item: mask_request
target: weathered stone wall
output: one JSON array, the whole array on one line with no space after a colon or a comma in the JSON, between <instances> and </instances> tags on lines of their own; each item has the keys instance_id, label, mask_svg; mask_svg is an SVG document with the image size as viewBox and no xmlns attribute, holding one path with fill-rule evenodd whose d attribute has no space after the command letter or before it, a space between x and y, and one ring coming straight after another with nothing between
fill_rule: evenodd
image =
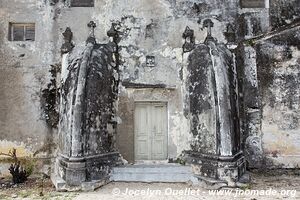
<instances>
[{"instance_id":1,"label":"weathered stone wall","mask_svg":"<svg viewBox=\"0 0 300 200\"><path fill-rule=\"evenodd\" d=\"M257 167L261 166L263 158L263 153L262 144L261 119L262 121L261 112L261 100L259 92L259 86L257 72L257 56L255 48L248 44L241 44L237 50L237 66L244 66L238 68L239 81L240 99L240 113L241 135L241 139L242 149L244 149L244 153L250 167Z\"/></svg>"},{"instance_id":2,"label":"weathered stone wall","mask_svg":"<svg viewBox=\"0 0 300 200\"><path fill-rule=\"evenodd\" d=\"M279 28L282 26L287 25L291 23L300 19L299 13L300 11L300 2L297 0L288 0L290 1L282 0L271 0L270 3L270 18L271 24L273 29Z\"/></svg>"},{"instance_id":3,"label":"weathered stone wall","mask_svg":"<svg viewBox=\"0 0 300 200\"><path fill-rule=\"evenodd\" d=\"M267 160L266 164L269 166L280 166L293 168L298 166L300 158L299 154L300 150L299 148L300 140L299 136L300 130L300 115L299 111L300 103L300 90L299 86L300 74L300 48L299 50L300 37L299 32L300 28L299 26L275 35L268 39L260 42L256 45L257 51L258 74L260 86L260 93L262 101L262 119L261 130L263 134L263 145Z\"/></svg>"},{"instance_id":4,"label":"weathered stone wall","mask_svg":"<svg viewBox=\"0 0 300 200\"><path fill-rule=\"evenodd\" d=\"M299 39L297 31L299 28L299 5L298 1L278 1L274 0L269 2L270 9L241 9L240 20L247 23L240 24L239 35L246 39L238 49L238 61L241 66L240 71L241 100L242 136L242 143L249 167L255 168L284 167L290 168L296 167L299 163L299 149L295 148L299 145L299 136L293 133L299 132L297 119L298 113L297 109L287 106L287 101L297 107L299 104L297 91L299 90L293 80L298 80L290 72L297 74L299 70L297 67ZM263 18L268 19L268 24ZM292 66L293 70L288 69Z\"/></svg>"},{"instance_id":5,"label":"weathered stone wall","mask_svg":"<svg viewBox=\"0 0 300 200\"><path fill-rule=\"evenodd\" d=\"M34 154L48 157L51 150L50 146L54 147L52 140L54 131L46 122L48 116L44 113L43 96L42 90L47 89L47 85L53 77L49 71L51 68L50 64L54 64L58 61L55 57L57 49L54 42L56 35L53 31L53 10L42 1L25 0L7 1L5 0L0 2L0 25L1 29L0 34L0 77L1 81L0 88L0 139L1 143L0 148L0 152L8 152L12 147L17 148L17 155L22 157ZM9 22L36 23L36 32L35 41L16 42L8 41L9 26ZM6 172L7 169L1 169L1 172ZM48 98L46 94L44 98Z\"/></svg>"},{"instance_id":6,"label":"weathered stone wall","mask_svg":"<svg viewBox=\"0 0 300 200\"><path fill-rule=\"evenodd\" d=\"M190 129L188 120L189 104L186 99L185 78L187 63L182 53L182 33L187 25L194 30L196 43L202 43L207 36L202 24L206 18L211 18L214 23L212 34L221 44L229 41L228 34L223 33L233 30L233 36L240 36L235 41L243 41L246 34L250 33L248 39L265 33L271 30L291 23L299 17L299 3L295 0L291 1L283 0L270 1L270 22L268 8L239 9L239 0L219 0L134 0L130 1L116 0L95 0L95 7L67 7L62 1L2 0L0 4L0 81L0 141L0 152L15 146L20 147L19 152L39 153L46 155L56 134L55 123L56 106L48 107L47 102L56 102L53 98L53 87L60 86L54 84L61 61L60 48L63 42L61 33L69 26L74 34L74 45L79 49L84 46L89 31L85 25L93 19L97 25L95 35L99 43L109 42L106 33L113 22L118 24L118 29L121 33L120 50L121 65L120 66L122 83L138 84L144 87L138 89L121 84L118 117L118 146L125 159L133 162L133 123L134 101L161 101L168 102L169 126L169 158L176 158L182 151L190 148ZM248 160L254 162L257 157L262 157L262 145L267 154L278 156L277 163L283 163L299 153L297 146L299 139L298 118L297 83L298 58L299 34L295 30L291 36L284 34L279 38L273 37L254 47L250 40L240 47L244 57L236 67L242 75L241 79L246 93L243 94L244 106L240 107L247 109L243 114L242 144L249 150ZM36 22L36 37L34 42L8 42L8 22ZM154 66L147 66L146 56L155 56ZM283 55L286 50L291 53L280 58L276 58L277 52ZM54 74L48 71L54 68L50 66L57 66ZM289 166L295 166L300 162L294 159L294 164ZM285 12L293 8L292 14ZM287 156L279 158L280 153ZM278 113L275 117L270 114ZM250 18L249 25L246 18ZM155 88L150 90L149 85ZM263 145L260 141L263 136ZM260 152L259 155L251 152ZM229 23L232 28L228 28Z\"/></svg>"}]
</instances>

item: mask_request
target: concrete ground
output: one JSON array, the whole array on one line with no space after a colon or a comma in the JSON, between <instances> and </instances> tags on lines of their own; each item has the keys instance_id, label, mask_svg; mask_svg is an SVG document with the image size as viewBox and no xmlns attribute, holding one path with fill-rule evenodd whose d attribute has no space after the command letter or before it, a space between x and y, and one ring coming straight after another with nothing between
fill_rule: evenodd
<instances>
[{"instance_id":1,"label":"concrete ground","mask_svg":"<svg viewBox=\"0 0 300 200\"><path fill-rule=\"evenodd\" d=\"M218 199L223 200L239 199L252 200L295 199L300 199L300 173L292 174L283 172L280 176L277 172L273 174L259 173L252 173L251 175L252 179L250 185L239 190L229 188L221 190L209 190L202 187L190 186L189 184L169 183L131 183L117 182L111 183L100 188L93 192L56 192L55 189L49 179L42 181L38 179L31 178L26 184L14 186L8 188L0 187L0 199L22 199L30 200L34 199L73 200L137 200L143 199L156 200L186 199L191 200L195 199L214 200Z\"/></svg>"},{"instance_id":2,"label":"concrete ground","mask_svg":"<svg viewBox=\"0 0 300 200\"><path fill-rule=\"evenodd\" d=\"M118 199L123 200L147 199L151 200L180 199L186 199L190 200L197 199L205 199L210 200L220 199L224 200L239 199L255 200L266 199L300 199L300 176L294 175L288 175L284 174L279 176L269 175L265 176L262 174L252 174L252 180L250 186L238 190L230 188L217 191L218 190L209 190L202 187L189 186L188 184L146 183L111 183L93 192L84 192L73 198L75 200L89 200L103 199L107 200Z\"/></svg>"}]
</instances>

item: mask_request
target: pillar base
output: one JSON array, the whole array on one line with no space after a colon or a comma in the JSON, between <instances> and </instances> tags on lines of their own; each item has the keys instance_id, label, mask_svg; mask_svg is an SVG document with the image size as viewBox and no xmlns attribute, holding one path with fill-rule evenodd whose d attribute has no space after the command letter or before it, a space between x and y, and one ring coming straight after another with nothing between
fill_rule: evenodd
<instances>
[{"instance_id":1,"label":"pillar base","mask_svg":"<svg viewBox=\"0 0 300 200\"><path fill-rule=\"evenodd\" d=\"M65 180L55 174L51 175L51 180L54 185L56 189L56 191L93 191L98 188L109 183L109 178L107 178L100 180L95 180L87 182L83 182L78 185L71 185L67 184Z\"/></svg>"},{"instance_id":2,"label":"pillar base","mask_svg":"<svg viewBox=\"0 0 300 200\"><path fill-rule=\"evenodd\" d=\"M76 191L81 190L86 191L93 190L109 182L109 174L113 166L122 165L122 160L120 154L117 152L110 152L112 153L101 154L76 158L65 157L60 154L56 160L54 172L55 171L51 178L55 186L58 191Z\"/></svg>"},{"instance_id":3,"label":"pillar base","mask_svg":"<svg viewBox=\"0 0 300 200\"><path fill-rule=\"evenodd\" d=\"M235 187L239 185L239 181L243 176L245 174L246 170L245 160L242 152L238 153L233 156L222 156L202 154L197 152L187 151L184 157L187 163L191 164L194 175L200 180L213 184L219 183L223 186L231 186Z\"/></svg>"}]
</instances>

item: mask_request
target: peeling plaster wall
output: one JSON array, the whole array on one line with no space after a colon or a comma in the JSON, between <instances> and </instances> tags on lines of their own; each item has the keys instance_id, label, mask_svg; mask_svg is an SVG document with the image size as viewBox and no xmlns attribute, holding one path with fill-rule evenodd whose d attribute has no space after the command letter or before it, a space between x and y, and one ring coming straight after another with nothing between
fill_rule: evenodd
<instances>
[{"instance_id":1,"label":"peeling plaster wall","mask_svg":"<svg viewBox=\"0 0 300 200\"><path fill-rule=\"evenodd\" d=\"M300 78L300 51L298 45L300 41L299 28L298 27L274 36L267 40L263 41L257 45L258 76L259 76L262 104L262 125L261 129L263 136L262 138L264 151L267 158L266 164L270 166L285 167L292 168L299 167L300 159L300 147L299 149L300 139L299 135L300 131L300 114L299 110L300 106L300 86L299 82Z\"/></svg>"},{"instance_id":2,"label":"peeling plaster wall","mask_svg":"<svg viewBox=\"0 0 300 200\"><path fill-rule=\"evenodd\" d=\"M53 132L47 125L44 120L45 116L41 108L41 90L44 89L49 82L51 75L49 72L50 64L54 64L56 47L53 41L55 37L53 30L52 9L42 1L28 0L4 0L0 2L0 81L0 139L1 143L0 148L0 152L7 153L10 148L17 148L17 156L29 156L36 154L39 156L48 157L49 149L49 144L52 144ZM35 41L18 42L14 41L8 41L9 26L9 22L35 23L36 31Z\"/></svg>"},{"instance_id":3,"label":"peeling plaster wall","mask_svg":"<svg viewBox=\"0 0 300 200\"><path fill-rule=\"evenodd\" d=\"M300 8L300 2L297 0L270 0L270 18L271 24L273 29L279 28L282 26L292 23L292 22L300 19L300 14L299 16Z\"/></svg>"},{"instance_id":4,"label":"peeling plaster wall","mask_svg":"<svg viewBox=\"0 0 300 200\"><path fill-rule=\"evenodd\" d=\"M249 167L259 167L263 161L263 154L261 138L262 138L261 125L261 100L259 92L259 85L257 71L257 53L255 48L249 45L242 45L238 47L237 54L237 66L244 66L239 68L239 79L240 88L239 86L240 94L240 113L241 135L241 141L245 156L248 162Z\"/></svg>"},{"instance_id":5,"label":"peeling plaster wall","mask_svg":"<svg viewBox=\"0 0 300 200\"><path fill-rule=\"evenodd\" d=\"M121 35L120 50L121 64L120 68L122 82L141 84L161 85L165 87L152 89L147 88L139 89L120 86L120 92L117 142L121 152L128 161L133 162L133 123L134 101L163 101L168 102L169 126L169 158L176 158L182 151L190 149L191 136L189 124L187 118L189 112L187 108L184 73L186 73L187 61L182 54L182 33L187 25L194 30L196 43L202 43L206 37L206 31L202 26L203 20L211 17L214 24L212 28L212 36L218 39L219 43L228 43L224 34L229 23L237 30L240 42L248 31L243 16L248 14L252 20L250 38L291 23L299 17L297 1L278 0L270 2L270 8L250 9L240 9L238 0L118 0L95 0L95 7L71 8L64 5L63 1L53 4L46 0L1 0L0 5L0 117L0 140L6 144L4 149L0 144L0 151L7 151L7 145L12 147L21 145L28 154L39 152L40 156L46 156L48 150L47 145L52 144L52 139L56 137L56 129L47 125L41 101L42 92L55 76L49 72L51 66L61 62L60 47L63 42L62 32L69 26L73 32L73 43L79 49L84 46L89 32L86 24L93 19L97 24L95 35L99 43L109 42L106 33L113 22L118 24ZM242 71L246 92L243 97L247 109L244 113L243 126L243 142L250 156L255 152L262 152L261 146L263 146L265 153L274 160L274 164L279 166L283 163L289 163L284 166L293 167L300 163L298 155L299 133L297 92L281 97L288 91L299 91L293 85L299 85L297 78L299 51L292 45L296 42L299 48L299 35L294 37L288 37L283 41L289 41L287 45L291 56L283 60L259 62L263 57L270 57L283 54L286 48L275 42L280 40L276 39L266 41L258 51L256 47L246 47L240 52L249 53L250 57L237 66L238 70ZM36 22L36 37L34 42L14 42L8 41L8 22ZM146 56L155 56L155 67L147 67L146 62ZM286 13L286 8L293 7L293 14ZM293 106L287 105L283 99L289 99ZM255 92L255 102L252 101L252 87ZM254 154L249 160L263 155ZM266 82L270 76L275 77L272 81ZM277 22L283 16L285 22ZM272 66L270 70L260 66ZM257 70L255 60L254 53L257 57ZM255 74L256 69L258 74L257 81ZM263 145L259 142L263 136ZM270 52L266 56L262 53ZM281 3L286 6L282 8Z\"/></svg>"},{"instance_id":6,"label":"peeling plaster wall","mask_svg":"<svg viewBox=\"0 0 300 200\"><path fill-rule=\"evenodd\" d=\"M57 18L58 22L59 30L64 30L67 25L74 33L74 42L75 46L83 46L88 33L88 29L84 28L89 20L94 20L97 25L95 35L99 43L107 41L106 33L110 27L112 22L118 23L121 34L120 49L121 64L120 68L122 81L131 83L156 85L161 84L165 86L165 89L134 89L121 87L119 106L119 119L117 139L119 149L124 158L133 163L133 153L134 143L133 138L134 130L133 123L134 101L161 101L168 102L169 122L169 149L168 156L175 159L180 155L183 150L189 150L189 129L188 121L183 115L186 104L184 97L184 80L182 80L182 70L184 63L182 56L182 33L186 26L195 29L196 42L203 42L206 36L206 30L202 29L202 20L198 24L199 16L203 20L209 17L213 17L214 26L212 35L222 42L226 42L224 34L228 22L234 22L237 9L237 1L234 0L225 2L221 1L216 1L212 3L211 1L182 1L142 0L128 1L112 0L114 1L95 0L95 8L65 8L58 4L60 8L60 14ZM155 67L149 67L146 64L146 56L155 56ZM80 18L80 20L69 20L74 18Z\"/></svg>"},{"instance_id":7,"label":"peeling plaster wall","mask_svg":"<svg viewBox=\"0 0 300 200\"><path fill-rule=\"evenodd\" d=\"M198 30L197 18L182 18L182 2L154 1L130 1L125 4L121 1L95 1L95 8L69 8L60 3L50 6L48 1L1 1L1 25L2 29L1 36L1 67L4 84L0 84L2 96L1 101L1 111L2 138L18 142L21 137L33 154L54 136L50 133L56 130L49 129L43 118L44 113L41 107L41 91L46 88L51 79L50 66L60 62L59 48L62 43L61 34L68 25L74 32L73 42L76 47L83 47L88 33L86 23L93 19L97 24L95 35L99 42L107 42L106 31L110 28L112 21L120 24L122 35L121 47L122 67L122 79L127 81L152 84L161 83L175 88L180 92L181 82L179 73L181 69L181 50L182 42L181 33L177 30L183 30L187 24ZM8 22L28 22L36 24L36 37L34 42L14 42L8 41ZM180 144L181 138L186 128L177 128L178 121L181 121L182 114L178 117L171 115L170 128L172 133L178 136L173 139L179 142L174 142L172 157L176 157L186 143ZM155 68L146 67L145 60L146 55L155 56ZM204 40L206 31L200 30L197 34L199 40ZM225 29L224 25L216 20L216 29ZM148 24L153 24L152 30L146 29ZM183 103L181 98L178 98L179 104ZM182 113L182 105L177 112ZM224 39L222 32L219 37Z\"/></svg>"},{"instance_id":8,"label":"peeling plaster wall","mask_svg":"<svg viewBox=\"0 0 300 200\"><path fill-rule=\"evenodd\" d=\"M120 54L123 62L122 75L123 80L128 80L132 82L156 83L161 83L172 86L177 84L179 70L181 66L181 61L182 33L186 25L195 30L196 40L199 42L204 40L206 36L206 31L197 22L200 15L203 20L213 16L215 25L213 28L214 36L220 41L226 42L223 32L225 32L227 23L234 21L234 6L236 6L236 1L228 1L225 6L223 1L216 1L214 6L210 1L203 1L202 5L208 8L197 14L192 5L197 1L167 1L157 0L153 1L147 0L138 0L125 2L118 0L109 1L99 0L95 0L95 8L60 8L60 14L57 19L59 22L59 30L64 30L67 25L74 31L74 41L75 45L83 45L89 30L85 28L88 21L93 20L96 22L97 26L95 34L100 43L107 42L106 32L110 27L112 22L116 22L120 25L122 34L122 39L120 43ZM155 68L146 67L146 55L155 56ZM75 18L81 20L69 20ZM190 13L185 14L185 11Z\"/></svg>"}]
</instances>

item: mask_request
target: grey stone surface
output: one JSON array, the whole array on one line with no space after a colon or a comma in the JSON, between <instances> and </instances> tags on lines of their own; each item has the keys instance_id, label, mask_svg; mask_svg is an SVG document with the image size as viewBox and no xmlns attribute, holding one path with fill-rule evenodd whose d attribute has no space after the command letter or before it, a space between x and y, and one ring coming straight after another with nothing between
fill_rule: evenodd
<instances>
[{"instance_id":1,"label":"grey stone surface","mask_svg":"<svg viewBox=\"0 0 300 200\"><path fill-rule=\"evenodd\" d=\"M121 163L120 155L117 151L115 138L116 130L116 123L115 119L116 111L116 103L118 99L119 73L118 75L119 66L117 46L115 39L117 36L117 32L108 31L108 36L113 37L113 41L106 44L97 44L94 35L95 23L91 21L87 24L90 29L90 34L87 40L85 50L79 55L73 55L72 51L63 54L62 72L61 81L61 92L59 108L60 120L58 126L59 142L58 155L55 173L65 181L66 187L70 188L74 187L86 190L90 188L96 188L96 182L101 182L106 180L112 166L116 165Z\"/></svg>"},{"instance_id":2,"label":"grey stone surface","mask_svg":"<svg viewBox=\"0 0 300 200\"><path fill-rule=\"evenodd\" d=\"M135 165L119 167L114 167L111 173L110 180L117 182L174 182L172 183L179 182L188 182L193 180L193 174L190 166L184 166L171 164L167 165L168 164L162 165L142 165L139 164Z\"/></svg>"},{"instance_id":3,"label":"grey stone surface","mask_svg":"<svg viewBox=\"0 0 300 200\"><path fill-rule=\"evenodd\" d=\"M168 102L168 160L177 160L184 151L196 150L202 152L218 154L218 150L234 153L241 149L245 154L246 162L250 168L295 168L300 164L299 150L299 80L299 0L283 0L265 1L265 8L241 8L239 0L200 0L135 0L123 2L115 0L95 0L94 7L69 7L68 1L2 0L0 4L0 83L0 151L5 152L15 146L20 157L31 155L41 158L49 158L55 156L58 145L69 163L74 162L73 156L80 158L87 156L87 160L78 164L88 166L92 177L100 178L107 173L117 157L113 152L118 150L128 162L134 162L134 101L159 101ZM196 66L194 70L195 88L188 89L189 63L197 61L197 56L188 61L189 54L196 44L203 43L208 35L203 23L209 19L213 24L211 28L212 37L219 41L216 48L211 45L212 53L205 47L193 51L202 50L200 65L211 66L212 61L217 63L222 60L223 66L232 67L231 59L236 60L236 73L238 84L239 117L234 124L229 123L233 130L236 123L240 122L240 147L238 135L224 134L222 138L208 130L214 127L216 115L205 116L199 122L197 114L203 115L203 108L213 107L211 88L204 84L208 71ZM78 90L75 112L70 116L59 116L60 109L58 105L64 100L58 97L62 88L69 88L61 84L61 77L67 77L62 65L72 60L74 65L82 64L77 58L90 57L94 62L86 68L93 70L80 73L81 88L87 85L88 91L86 97L81 96L83 90ZM9 41L9 22L35 23L35 41ZM86 47L86 39L90 31L85 27L90 20L96 21L97 27L93 32L96 41L91 38L87 41L97 44ZM108 63L112 59L120 60L117 72L96 70L94 66L114 66ZM64 134L57 129L57 121L65 122L74 117L73 129L64 126L63 130L73 130ZM113 22L121 37L109 39L106 35ZM194 31L193 37L183 42L182 34L187 26ZM119 56L110 56L116 45L109 47L113 40L118 41ZM147 66L147 56L155 56L155 65ZM83 131L74 127L81 127L83 119L90 119ZM96 115L104 117L95 127L89 125L97 119ZM61 36L68 26L72 30L72 35ZM192 101L187 100L191 90L197 91ZM110 83L116 80L121 82L113 89ZM113 96L101 95L114 89ZM70 96L65 107L72 108ZM63 45L63 53L69 52L70 57L61 54L60 49ZM183 44L192 44L185 46L188 53L183 53ZM108 56L106 60L102 58L103 53ZM76 66L70 66L74 73ZM107 102L115 104L106 107ZM87 116L80 116L83 110ZM101 80L100 74L107 76ZM232 104L224 106L232 109ZM190 111L195 106L197 112ZM203 127L203 122L207 122L207 127ZM215 79L220 81L222 76ZM95 109L100 112L94 114Z\"/></svg>"},{"instance_id":4,"label":"grey stone surface","mask_svg":"<svg viewBox=\"0 0 300 200\"><path fill-rule=\"evenodd\" d=\"M188 57L187 80L189 107L191 126L191 132L193 136L191 143L191 150L186 152L186 162L192 164L194 173L204 177L215 179L225 183L229 186L233 186L245 172L245 163L244 156L241 149L239 115L238 81L235 56L230 51L227 47L222 44L218 44L218 41L212 36L211 29L213 26L211 19L204 22L204 27L208 27L208 33L204 44L198 44Z\"/></svg>"}]
</instances>

